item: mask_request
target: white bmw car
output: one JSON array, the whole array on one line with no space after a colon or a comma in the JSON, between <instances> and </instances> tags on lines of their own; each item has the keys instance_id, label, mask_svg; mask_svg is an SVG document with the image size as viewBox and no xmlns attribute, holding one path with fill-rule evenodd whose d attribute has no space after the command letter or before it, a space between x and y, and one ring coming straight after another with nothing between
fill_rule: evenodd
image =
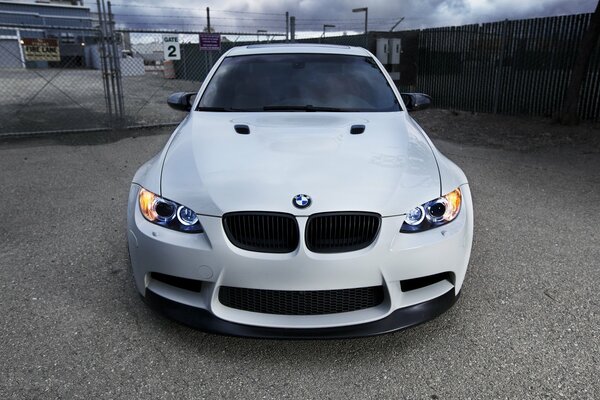
<instances>
[{"instance_id":1,"label":"white bmw car","mask_svg":"<svg viewBox=\"0 0 600 400\"><path fill-rule=\"evenodd\" d=\"M429 98L422 94L400 94L378 59L362 48L298 44L294 45L254 45L234 48L222 56L211 70L198 93L175 93L167 101L172 107L190 112L172 134L163 150L138 170L131 186L128 207L128 244L136 287L149 305L172 319L205 331L239 336L273 338L339 338L374 335L406 328L436 317L454 304L461 290L471 252L474 210L465 173L439 152L407 111L428 106Z\"/></svg>"}]
</instances>

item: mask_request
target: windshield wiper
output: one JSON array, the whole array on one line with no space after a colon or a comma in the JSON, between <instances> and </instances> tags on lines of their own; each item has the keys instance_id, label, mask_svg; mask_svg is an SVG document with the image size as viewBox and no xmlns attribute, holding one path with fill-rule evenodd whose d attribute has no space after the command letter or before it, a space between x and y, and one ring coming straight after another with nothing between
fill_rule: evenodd
<instances>
[{"instance_id":1,"label":"windshield wiper","mask_svg":"<svg viewBox=\"0 0 600 400\"><path fill-rule=\"evenodd\" d=\"M253 110L245 109L240 109L225 107L202 106L201 106L200 106L196 108L196 111L205 111L226 112L238 112L251 111Z\"/></svg>"},{"instance_id":2,"label":"windshield wiper","mask_svg":"<svg viewBox=\"0 0 600 400\"><path fill-rule=\"evenodd\" d=\"M209 111L228 112L233 111L232 109L223 107L218 107L204 106L200 106L196 108L196 111Z\"/></svg>"},{"instance_id":3,"label":"windshield wiper","mask_svg":"<svg viewBox=\"0 0 600 400\"><path fill-rule=\"evenodd\" d=\"M263 111L297 111L316 112L320 111L327 112L341 112L346 110L340 108L330 107L324 107L309 105L268 105L263 107Z\"/></svg>"}]
</instances>

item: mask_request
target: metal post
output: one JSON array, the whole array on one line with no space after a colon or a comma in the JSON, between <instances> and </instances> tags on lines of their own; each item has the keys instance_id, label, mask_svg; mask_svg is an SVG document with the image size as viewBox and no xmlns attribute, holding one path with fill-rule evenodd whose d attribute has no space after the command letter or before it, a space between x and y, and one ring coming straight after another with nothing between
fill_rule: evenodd
<instances>
[{"instance_id":1,"label":"metal post","mask_svg":"<svg viewBox=\"0 0 600 400\"><path fill-rule=\"evenodd\" d=\"M326 32L326 28L335 28L336 26L332 24L323 24L323 32L321 37L325 37Z\"/></svg>"},{"instance_id":2,"label":"metal post","mask_svg":"<svg viewBox=\"0 0 600 400\"><path fill-rule=\"evenodd\" d=\"M109 33L107 27L108 23L107 18L107 13L105 1L101 0L102 11L103 17L102 16L103 24L102 28L104 39L107 43L107 52L109 69L110 83L111 88L112 92L113 102L115 109L115 113L118 118L118 102L117 98L114 68L114 63Z\"/></svg>"},{"instance_id":3,"label":"metal post","mask_svg":"<svg viewBox=\"0 0 600 400\"><path fill-rule=\"evenodd\" d=\"M23 46L21 42L21 40L20 29L16 29L17 41L19 46L20 54L20 58L21 64L24 69L26 68L25 58L24 57Z\"/></svg>"},{"instance_id":4,"label":"metal post","mask_svg":"<svg viewBox=\"0 0 600 400\"><path fill-rule=\"evenodd\" d=\"M268 36L266 34L269 32L266 30L264 30L260 29L262 30L257 30L257 42L261 41L260 40L260 34L265 34L266 39L268 40Z\"/></svg>"},{"instance_id":5,"label":"metal post","mask_svg":"<svg viewBox=\"0 0 600 400\"><path fill-rule=\"evenodd\" d=\"M406 18L404 17L401 18L393 25L389 31L389 32L393 32L396 27Z\"/></svg>"},{"instance_id":6,"label":"metal post","mask_svg":"<svg viewBox=\"0 0 600 400\"><path fill-rule=\"evenodd\" d=\"M295 42L295 16L291 16L290 19L290 40L291 42Z\"/></svg>"},{"instance_id":7,"label":"metal post","mask_svg":"<svg viewBox=\"0 0 600 400\"><path fill-rule=\"evenodd\" d=\"M494 95L493 113L496 114L498 113L499 104L501 92L500 88L501 88L503 81L503 62L506 52L507 42L507 27L509 23L507 18L503 23L502 27L501 50L499 59L496 67Z\"/></svg>"},{"instance_id":8,"label":"metal post","mask_svg":"<svg viewBox=\"0 0 600 400\"><path fill-rule=\"evenodd\" d=\"M182 45L180 49L181 51L181 58L183 66L183 70L184 78L182 78L186 80L190 79L188 77L186 62L186 56L182 53L184 53L185 46ZM176 78L177 76L176 72L175 70Z\"/></svg>"},{"instance_id":9,"label":"metal post","mask_svg":"<svg viewBox=\"0 0 600 400\"><path fill-rule=\"evenodd\" d=\"M369 45L368 38L368 7L364 7L360 8L356 8L351 11L355 13L360 12L365 12L365 29L364 33L365 37L365 47L368 51L368 43Z\"/></svg>"},{"instance_id":10,"label":"metal post","mask_svg":"<svg viewBox=\"0 0 600 400\"><path fill-rule=\"evenodd\" d=\"M290 37L289 33L290 29L290 19L289 12L286 11L286 42L288 42L290 41Z\"/></svg>"},{"instance_id":11,"label":"metal post","mask_svg":"<svg viewBox=\"0 0 600 400\"><path fill-rule=\"evenodd\" d=\"M115 39L114 25L115 25L110 0L108 2L109 33L112 41L113 53L113 58L115 70L114 70L116 81L117 86L118 112L119 118L123 118L124 113L123 96L122 83L121 64L120 60L121 58L118 50L118 46Z\"/></svg>"},{"instance_id":12,"label":"metal post","mask_svg":"<svg viewBox=\"0 0 600 400\"><path fill-rule=\"evenodd\" d=\"M211 33L210 24L210 11L209 7L206 7L207 19L207 29L208 33Z\"/></svg>"},{"instance_id":13,"label":"metal post","mask_svg":"<svg viewBox=\"0 0 600 400\"><path fill-rule=\"evenodd\" d=\"M209 72L212 67L213 60L212 59L212 50L204 50L207 51L208 61L208 66L207 73ZM209 34L213 32L211 32L210 19L210 11L209 7L206 7L207 19L207 30Z\"/></svg>"},{"instance_id":14,"label":"metal post","mask_svg":"<svg viewBox=\"0 0 600 400\"><path fill-rule=\"evenodd\" d=\"M103 26L104 24L104 17L101 6L100 1L102 0L96 0L97 4L99 23L99 51L101 60L100 61L101 66L105 97L106 104L109 117L109 126L112 126L112 119L113 121L111 100L110 85L108 79L109 72L106 58L107 58L106 44Z\"/></svg>"},{"instance_id":15,"label":"metal post","mask_svg":"<svg viewBox=\"0 0 600 400\"><path fill-rule=\"evenodd\" d=\"M368 7L366 7L365 10L365 45L368 50Z\"/></svg>"}]
</instances>

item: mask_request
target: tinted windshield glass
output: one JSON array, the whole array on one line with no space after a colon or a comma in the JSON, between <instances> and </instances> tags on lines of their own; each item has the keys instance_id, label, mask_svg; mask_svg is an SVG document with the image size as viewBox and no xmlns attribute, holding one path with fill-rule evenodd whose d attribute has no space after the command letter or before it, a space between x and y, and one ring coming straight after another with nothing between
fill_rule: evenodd
<instances>
[{"instance_id":1,"label":"tinted windshield glass","mask_svg":"<svg viewBox=\"0 0 600 400\"><path fill-rule=\"evenodd\" d=\"M267 54L232 57L226 58L215 73L201 99L198 109L218 111L359 111L372 112L401 110L392 90L376 63L370 57L323 54Z\"/></svg>"}]
</instances>

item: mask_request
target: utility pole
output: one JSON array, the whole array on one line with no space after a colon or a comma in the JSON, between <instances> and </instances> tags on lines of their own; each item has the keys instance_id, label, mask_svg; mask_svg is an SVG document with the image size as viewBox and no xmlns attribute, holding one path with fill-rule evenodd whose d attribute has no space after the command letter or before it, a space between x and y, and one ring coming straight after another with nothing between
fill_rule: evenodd
<instances>
[{"instance_id":1,"label":"utility pole","mask_svg":"<svg viewBox=\"0 0 600 400\"><path fill-rule=\"evenodd\" d=\"M291 16L290 19L290 41L293 42L295 41L295 16Z\"/></svg>"},{"instance_id":2,"label":"utility pole","mask_svg":"<svg viewBox=\"0 0 600 400\"><path fill-rule=\"evenodd\" d=\"M286 11L285 15L286 21L286 42L289 42L289 12Z\"/></svg>"},{"instance_id":3,"label":"utility pole","mask_svg":"<svg viewBox=\"0 0 600 400\"><path fill-rule=\"evenodd\" d=\"M260 38L259 38L261 33L264 33L266 37L267 30L257 30L257 42L261 41L260 40ZM267 38L268 40L268 37Z\"/></svg>"},{"instance_id":4,"label":"utility pole","mask_svg":"<svg viewBox=\"0 0 600 400\"><path fill-rule=\"evenodd\" d=\"M368 7L364 7L360 8L356 8L351 11L355 13L360 12L365 12L365 29L364 33L365 37L365 48L368 49Z\"/></svg>"},{"instance_id":5,"label":"utility pole","mask_svg":"<svg viewBox=\"0 0 600 400\"><path fill-rule=\"evenodd\" d=\"M321 37L325 37L326 29L327 28L335 28L336 26L332 24L323 24L323 32Z\"/></svg>"}]
</instances>

